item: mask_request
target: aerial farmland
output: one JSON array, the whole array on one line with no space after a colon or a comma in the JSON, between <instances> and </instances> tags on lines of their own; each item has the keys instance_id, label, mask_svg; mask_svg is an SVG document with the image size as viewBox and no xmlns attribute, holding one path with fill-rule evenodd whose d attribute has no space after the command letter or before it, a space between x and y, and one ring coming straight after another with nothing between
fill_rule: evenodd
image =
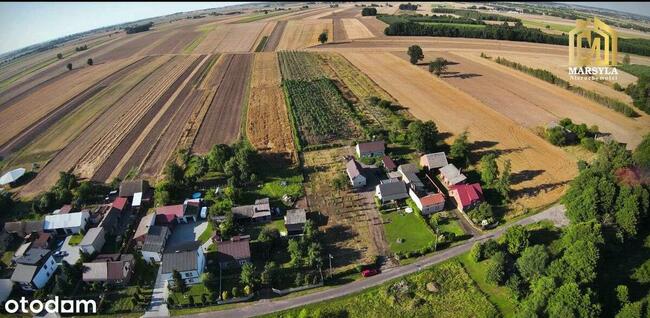
<instances>
[{"instance_id":1,"label":"aerial farmland","mask_svg":"<svg viewBox=\"0 0 650 318\"><path fill-rule=\"evenodd\" d=\"M544 318L588 312L584 317L613 316L635 306L649 312L648 244L650 160L650 16L564 4L424 2L356 3L311 2L307 3L251 3L182 12L106 27L0 54L0 221L5 225L0 237L0 279L14 286L4 299L42 299L63 294L100 301L100 314L157 316L188 315L300 317L318 314L349 317L513 316L520 311ZM608 61L604 74L575 75L592 67L570 65L569 33L581 19L593 24L603 23L618 36L616 60ZM34 255L59 264L44 283L18 276ZM93 277L98 262L133 266L124 278ZM594 304L588 308L574 308L558 299L567 295ZM558 289L558 296L541 292ZM618 274L605 274L611 266Z\"/></svg>"}]
</instances>

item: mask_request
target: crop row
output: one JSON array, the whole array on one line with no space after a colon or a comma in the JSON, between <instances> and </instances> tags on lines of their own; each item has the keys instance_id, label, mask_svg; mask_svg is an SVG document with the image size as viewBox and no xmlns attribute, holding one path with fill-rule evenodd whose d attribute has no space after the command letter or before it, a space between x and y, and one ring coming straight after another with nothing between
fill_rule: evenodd
<instances>
[{"instance_id":1,"label":"crop row","mask_svg":"<svg viewBox=\"0 0 650 318\"><path fill-rule=\"evenodd\" d=\"M283 51L278 53L279 62L282 75L282 78L286 80L314 80L323 76L323 74L316 58L314 55L306 52L288 51Z\"/></svg>"}]
</instances>

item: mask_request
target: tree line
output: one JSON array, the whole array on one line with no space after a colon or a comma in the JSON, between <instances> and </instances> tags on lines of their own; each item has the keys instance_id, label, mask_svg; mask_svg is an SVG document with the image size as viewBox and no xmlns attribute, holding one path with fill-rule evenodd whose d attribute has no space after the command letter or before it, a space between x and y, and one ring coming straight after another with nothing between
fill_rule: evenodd
<instances>
[{"instance_id":1,"label":"tree line","mask_svg":"<svg viewBox=\"0 0 650 318\"><path fill-rule=\"evenodd\" d=\"M151 22L144 24L136 25L125 27L125 30L127 34L131 34L136 33L148 31L153 25L153 22Z\"/></svg>"},{"instance_id":2,"label":"tree line","mask_svg":"<svg viewBox=\"0 0 650 318\"><path fill-rule=\"evenodd\" d=\"M497 14L485 13L473 10L460 9L442 8L433 8L432 11L434 13L445 13L454 14L462 17L479 20L499 21L516 22L520 22L521 20L517 18Z\"/></svg>"}]
</instances>

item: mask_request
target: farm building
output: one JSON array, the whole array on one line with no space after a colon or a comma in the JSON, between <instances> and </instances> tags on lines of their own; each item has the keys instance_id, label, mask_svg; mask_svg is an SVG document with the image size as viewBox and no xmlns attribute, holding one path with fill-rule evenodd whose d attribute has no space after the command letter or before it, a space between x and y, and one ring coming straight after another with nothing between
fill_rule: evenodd
<instances>
[{"instance_id":1,"label":"farm building","mask_svg":"<svg viewBox=\"0 0 650 318\"><path fill-rule=\"evenodd\" d=\"M87 263L82 263L85 269L83 273L82 280L85 282L102 282L113 285L123 285L128 283L134 270L134 259L132 255L128 254L122 254L118 260L103 260Z\"/></svg>"},{"instance_id":2,"label":"farm building","mask_svg":"<svg viewBox=\"0 0 650 318\"><path fill-rule=\"evenodd\" d=\"M130 211L128 207L128 199L124 197L118 197L110 204L110 208L105 213L99 225L99 226L104 228L105 232L108 234L121 234L127 224Z\"/></svg>"},{"instance_id":3,"label":"farm building","mask_svg":"<svg viewBox=\"0 0 650 318\"><path fill-rule=\"evenodd\" d=\"M24 290L30 291L39 289L44 287L51 278L53 277L58 265L54 260L51 250L43 249L33 248L16 260L17 264L11 278L12 281L20 286Z\"/></svg>"},{"instance_id":4,"label":"farm building","mask_svg":"<svg viewBox=\"0 0 650 318\"><path fill-rule=\"evenodd\" d=\"M144 216L141 220L134 234L133 238L138 246L142 246L148 233L150 227L154 225L156 215L155 213L151 213Z\"/></svg>"},{"instance_id":5,"label":"farm building","mask_svg":"<svg viewBox=\"0 0 650 318\"><path fill-rule=\"evenodd\" d=\"M135 209L139 209L142 205L147 203L151 201L152 191L147 180L131 180L129 181L124 181L120 184L119 193L119 197L131 198L132 205Z\"/></svg>"},{"instance_id":6,"label":"farm building","mask_svg":"<svg viewBox=\"0 0 650 318\"><path fill-rule=\"evenodd\" d=\"M366 157L381 156L385 155L385 145L384 141L372 141L374 142L358 143L356 146L356 152L359 157Z\"/></svg>"},{"instance_id":7,"label":"farm building","mask_svg":"<svg viewBox=\"0 0 650 318\"><path fill-rule=\"evenodd\" d=\"M477 182L472 184L459 184L451 187L449 193L451 197L453 197L457 204L458 209L463 212L475 206L479 202L483 199L483 195L481 186Z\"/></svg>"},{"instance_id":8,"label":"farm building","mask_svg":"<svg viewBox=\"0 0 650 318\"><path fill-rule=\"evenodd\" d=\"M5 223L4 227L4 231L10 234L14 234L22 238L26 237L28 235L38 233L43 231L43 227L44 221L17 221L15 222L9 222Z\"/></svg>"},{"instance_id":9,"label":"farm building","mask_svg":"<svg viewBox=\"0 0 650 318\"><path fill-rule=\"evenodd\" d=\"M397 167L393 160L388 156L387 157L386 155L382 157L382 163L386 171L395 171L395 170Z\"/></svg>"},{"instance_id":10,"label":"farm building","mask_svg":"<svg viewBox=\"0 0 650 318\"><path fill-rule=\"evenodd\" d=\"M376 187L375 195L380 199L382 203L388 202L394 200L398 200L408 198L408 194L406 184L402 181L396 180L384 180L378 185Z\"/></svg>"},{"instance_id":11,"label":"farm building","mask_svg":"<svg viewBox=\"0 0 650 318\"><path fill-rule=\"evenodd\" d=\"M432 169L437 169L448 165L447 157L444 152L438 152L434 153L426 154L420 157L420 166L425 169L431 170Z\"/></svg>"},{"instance_id":12,"label":"farm building","mask_svg":"<svg viewBox=\"0 0 650 318\"><path fill-rule=\"evenodd\" d=\"M305 222L306 222L306 209L293 209L287 211L284 217L285 227L287 230L287 235L295 235L302 234Z\"/></svg>"},{"instance_id":13,"label":"farm building","mask_svg":"<svg viewBox=\"0 0 650 318\"><path fill-rule=\"evenodd\" d=\"M79 244L79 248L85 253L90 254L101 251L102 248L105 242L105 230L101 227L96 227L88 230Z\"/></svg>"},{"instance_id":14,"label":"farm building","mask_svg":"<svg viewBox=\"0 0 650 318\"><path fill-rule=\"evenodd\" d=\"M169 237L171 233L168 227L164 226L149 226L144 243L141 249L141 253L144 260L151 263L161 261L166 242Z\"/></svg>"},{"instance_id":15,"label":"farm building","mask_svg":"<svg viewBox=\"0 0 650 318\"><path fill-rule=\"evenodd\" d=\"M166 248L163 255L161 269L162 279L168 282L171 287L174 283L172 275L173 271L179 271L185 282L185 283L189 285L200 283L200 276L203 272L205 267L205 256L200 242L195 241L179 244Z\"/></svg>"},{"instance_id":16,"label":"farm building","mask_svg":"<svg viewBox=\"0 0 650 318\"><path fill-rule=\"evenodd\" d=\"M250 235L244 236L234 236L229 240L223 241L219 238L217 236L213 237L214 242L217 246L217 256L220 267L223 268L239 267L250 261L251 254L250 249Z\"/></svg>"},{"instance_id":17,"label":"farm building","mask_svg":"<svg viewBox=\"0 0 650 318\"><path fill-rule=\"evenodd\" d=\"M269 198L264 198L262 199L257 199L253 205L238 206L231 209L234 217L238 219L250 219L257 222L263 222L271 220L271 210L269 200Z\"/></svg>"},{"instance_id":18,"label":"farm building","mask_svg":"<svg viewBox=\"0 0 650 318\"><path fill-rule=\"evenodd\" d=\"M462 183L466 180L466 176L462 174L460 170L456 168L454 164L449 164L439 169L442 180L444 184L448 187L450 187L457 184Z\"/></svg>"},{"instance_id":19,"label":"farm building","mask_svg":"<svg viewBox=\"0 0 650 318\"><path fill-rule=\"evenodd\" d=\"M445 196L441 193L431 193L421 196L416 192L411 189L409 191L409 195L423 215L428 215L435 212L443 210L445 205Z\"/></svg>"},{"instance_id":20,"label":"farm building","mask_svg":"<svg viewBox=\"0 0 650 318\"><path fill-rule=\"evenodd\" d=\"M59 235L67 235L79 233L85 229L89 218L89 213L84 211L85 212L80 212L65 214L50 215L46 216L43 227L44 231L53 232Z\"/></svg>"},{"instance_id":21,"label":"farm building","mask_svg":"<svg viewBox=\"0 0 650 318\"><path fill-rule=\"evenodd\" d=\"M361 173L361 167L357 161L351 158L346 164L346 172L353 187L356 188L362 187L366 185L366 178Z\"/></svg>"}]
</instances>

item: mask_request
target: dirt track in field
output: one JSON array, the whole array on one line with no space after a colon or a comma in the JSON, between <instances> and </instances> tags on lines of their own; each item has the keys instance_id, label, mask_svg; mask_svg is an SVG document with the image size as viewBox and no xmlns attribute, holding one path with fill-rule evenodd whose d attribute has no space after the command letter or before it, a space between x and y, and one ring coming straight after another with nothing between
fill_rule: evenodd
<instances>
[{"instance_id":1,"label":"dirt track in field","mask_svg":"<svg viewBox=\"0 0 650 318\"><path fill-rule=\"evenodd\" d=\"M332 20L333 25L332 36L332 42L343 42L348 41L348 38L345 27L341 18L336 18Z\"/></svg>"},{"instance_id":2,"label":"dirt track in field","mask_svg":"<svg viewBox=\"0 0 650 318\"><path fill-rule=\"evenodd\" d=\"M284 32L285 26L286 28L287 21L278 21L268 39L263 51L266 52L270 52L275 51Z\"/></svg>"},{"instance_id":3,"label":"dirt track in field","mask_svg":"<svg viewBox=\"0 0 650 318\"><path fill-rule=\"evenodd\" d=\"M233 54L227 66L223 80L219 86L217 92L203 121L199 130L192 150L196 153L205 153L209 151L213 145L223 143L229 144L235 142L240 135L241 121L244 100L247 93L247 86L249 82L250 74L253 58L253 54Z\"/></svg>"},{"instance_id":4,"label":"dirt track in field","mask_svg":"<svg viewBox=\"0 0 650 318\"><path fill-rule=\"evenodd\" d=\"M293 143L292 131L283 93L281 87L281 76L276 53L261 53L255 55L251 82L250 95L248 103L246 132L249 140L255 148L261 151L280 154L293 162L295 159L295 147Z\"/></svg>"},{"instance_id":5,"label":"dirt track in field","mask_svg":"<svg viewBox=\"0 0 650 318\"><path fill-rule=\"evenodd\" d=\"M500 164L504 158L512 160L512 173L526 176L519 184L513 184L514 198L518 207L536 208L554 202L561 196L568 181L572 179L577 173L575 165L563 150L551 145L525 128L449 84L389 53L362 54L358 53L348 53L343 55L390 94L402 105L408 108L413 115L423 120L434 120L441 131L457 135L464 130L468 130L470 139L475 143L474 155L478 156L487 152L498 153Z\"/></svg>"}]
</instances>

